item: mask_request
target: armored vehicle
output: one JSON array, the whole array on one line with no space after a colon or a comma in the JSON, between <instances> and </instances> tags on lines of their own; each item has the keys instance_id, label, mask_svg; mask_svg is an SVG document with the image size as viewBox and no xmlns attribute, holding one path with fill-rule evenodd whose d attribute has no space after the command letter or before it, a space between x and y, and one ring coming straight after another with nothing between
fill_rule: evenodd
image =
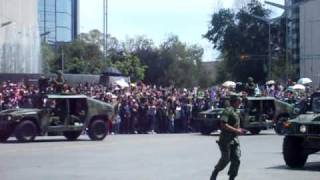
<instances>
[{"instance_id":1,"label":"armored vehicle","mask_svg":"<svg viewBox=\"0 0 320 180\"><path fill-rule=\"evenodd\" d=\"M243 100L243 106L239 109L241 121L241 127L248 130L253 134L259 134L261 130L264 130L275 127L276 130L281 128L277 128L277 126L282 126L283 123L287 121L289 117L292 117L294 109L293 105L283 102L272 97L248 97ZM200 130L202 134L207 135L216 130L219 129L220 121L220 117L222 112L225 108L214 108L200 113L200 117L197 119L200 125ZM280 125L276 125L279 123Z\"/></svg>"},{"instance_id":2,"label":"armored vehicle","mask_svg":"<svg viewBox=\"0 0 320 180\"><path fill-rule=\"evenodd\" d=\"M30 142L34 140L36 136L51 135L64 135L69 140L76 140L85 130L91 140L102 140L106 137L108 130L107 122L113 115L113 109L111 105L88 97L84 95L45 95L38 98L38 103L35 107L37 108L23 109L15 109L5 110L0 112L0 141L4 142L11 136L15 136L19 142Z\"/></svg>"},{"instance_id":3,"label":"armored vehicle","mask_svg":"<svg viewBox=\"0 0 320 180\"><path fill-rule=\"evenodd\" d=\"M296 118L290 120L284 124L284 135L285 135L283 143L283 156L286 163L289 167L294 168L299 168L304 166L306 162L309 155L320 151L320 93L318 92L311 95L311 105L310 109L303 114L298 115Z\"/></svg>"}]
</instances>

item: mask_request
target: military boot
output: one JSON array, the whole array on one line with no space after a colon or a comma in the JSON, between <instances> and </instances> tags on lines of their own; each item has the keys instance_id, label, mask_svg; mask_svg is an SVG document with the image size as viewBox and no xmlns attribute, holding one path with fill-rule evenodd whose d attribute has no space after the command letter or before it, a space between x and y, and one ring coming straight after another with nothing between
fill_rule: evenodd
<instances>
[{"instance_id":1,"label":"military boot","mask_svg":"<svg viewBox=\"0 0 320 180\"><path fill-rule=\"evenodd\" d=\"M235 180L235 177L234 176L230 176L229 179L230 180Z\"/></svg>"}]
</instances>

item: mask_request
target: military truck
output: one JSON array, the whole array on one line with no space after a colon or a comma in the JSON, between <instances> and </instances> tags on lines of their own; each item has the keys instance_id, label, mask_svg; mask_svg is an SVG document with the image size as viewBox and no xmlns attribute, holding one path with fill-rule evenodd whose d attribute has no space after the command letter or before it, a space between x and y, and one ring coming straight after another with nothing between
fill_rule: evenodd
<instances>
[{"instance_id":1,"label":"military truck","mask_svg":"<svg viewBox=\"0 0 320 180\"><path fill-rule=\"evenodd\" d=\"M69 140L75 140L80 136L82 132L86 132L91 140L102 140L106 137L108 130L107 122L113 115L113 108L110 104L82 95L45 95L40 97L38 103L35 108L25 109L13 109L5 110L0 112L0 141L5 142L11 136L15 136L19 142L33 142L36 136L53 135L64 135Z\"/></svg>"},{"instance_id":2,"label":"military truck","mask_svg":"<svg viewBox=\"0 0 320 180\"><path fill-rule=\"evenodd\" d=\"M309 107L309 110L293 119L291 119L286 123L284 125L284 135L285 135L283 143L283 157L286 164L291 168L299 168L304 166L306 162L309 155L320 151L320 92L315 92L311 97L311 107Z\"/></svg>"},{"instance_id":3,"label":"military truck","mask_svg":"<svg viewBox=\"0 0 320 180\"><path fill-rule=\"evenodd\" d=\"M288 118L293 116L294 112L294 106L276 99L272 97L248 97L243 100L243 106L239 109L241 121L241 127L248 130L253 134L259 134L261 130L267 130L265 129L275 128L276 132L282 132L282 124L288 120ZM200 113L200 117L197 120L200 127L200 132L205 135L207 135L214 131L219 129L220 121L220 117L222 112L225 108L214 108Z\"/></svg>"}]
</instances>

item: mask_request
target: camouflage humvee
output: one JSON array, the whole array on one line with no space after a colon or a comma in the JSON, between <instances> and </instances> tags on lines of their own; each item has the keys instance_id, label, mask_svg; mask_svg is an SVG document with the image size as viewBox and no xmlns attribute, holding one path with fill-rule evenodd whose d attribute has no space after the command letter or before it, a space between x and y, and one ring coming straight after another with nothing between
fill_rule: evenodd
<instances>
[{"instance_id":1,"label":"camouflage humvee","mask_svg":"<svg viewBox=\"0 0 320 180\"><path fill-rule=\"evenodd\" d=\"M316 92L311 97L311 104L310 111L305 112L305 113L300 115L284 124L284 132L285 136L283 144L283 156L285 161L288 166L292 168L296 168L303 167L306 162L309 155L320 151L320 92Z\"/></svg>"},{"instance_id":2,"label":"camouflage humvee","mask_svg":"<svg viewBox=\"0 0 320 180\"><path fill-rule=\"evenodd\" d=\"M241 120L241 127L248 130L253 134L259 134L261 130L264 130L275 127L276 131L281 128L277 128L279 122L282 128L282 123L287 121L289 117L292 117L294 113L294 106L271 97L248 97L243 100L243 106L239 109ZM220 121L220 117L222 112L225 108L216 108L218 109L209 110L201 112L199 118L197 118L200 128L201 134L207 135L214 131L219 129Z\"/></svg>"},{"instance_id":3,"label":"camouflage humvee","mask_svg":"<svg viewBox=\"0 0 320 180\"><path fill-rule=\"evenodd\" d=\"M13 134L19 142L30 142L34 140L36 136L40 135L41 136L51 134L58 135L62 134L69 140L75 140L80 136L83 131L86 131L91 140L102 140L106 137L108 129L107 122L113 115L113 107L109 104L88 97L84 95L46 95L39 98L39 104L36 105L37 108L25 109L15 109L5 110L0 112L0 141L5 142Z\"/></svg>"}]
</instances>

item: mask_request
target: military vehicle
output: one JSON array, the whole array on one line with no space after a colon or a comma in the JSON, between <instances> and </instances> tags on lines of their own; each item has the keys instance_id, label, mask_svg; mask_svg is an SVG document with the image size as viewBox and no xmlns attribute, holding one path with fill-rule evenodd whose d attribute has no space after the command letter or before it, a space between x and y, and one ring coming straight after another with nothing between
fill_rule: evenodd
<instances>
[{"instance_id":1,"label":"military vehicle","mask_svg":"<svg viewBox=\"0 0 320 180\"><path fill-rule=\"evenodd\" d=\"M281 133L282 124L288 120L288 118L293 116L294 112L294 106L276 99L272 97L248 97L243 100L243 106L239 109L241 121L241 127L248 130L253 134L259 134L261 130L265 130L274 127L276 131L278 131ZM197 120L202 134L207 135L214 131L219 129L220 121L220 117L222 112L225 108L214 108L200 113L200 117Z\"/></svg>"},{"instance_id":2,"label":"military vehicle","mask_svg":"<svg viewBox=\"0 0 320 180\"><path fill-rule=\"evenodd\" d=\"M11 136L15 136L19 142L30 142L34 140L36 136L50 135L64 135L69 140L76 140L85 130L91 140L103 140L106 136L108 131L107 122L113 115L113 109L111 105L88 97L84 95L45 95L38 98L40 102L34 108L26 109L13 109L5 110L0 112L0 141L4 142Z\"/></svg>"},{"instance_id":3,"label":"military vehicle","mask_svg":"<svg viewBox=\"0 0 320 180\"><path fill-rule=\"evenodd\" d=\"M286 163L289 167L294 168L299 168L304 166L306 162L309 155L320 151L320 92L316 92L311 97L311 101L309 109L303 114L298 115L296 118L290 120L284 124L284 135L285 135L283 143L283 156Z\"/></svg>"}]
</instances>

